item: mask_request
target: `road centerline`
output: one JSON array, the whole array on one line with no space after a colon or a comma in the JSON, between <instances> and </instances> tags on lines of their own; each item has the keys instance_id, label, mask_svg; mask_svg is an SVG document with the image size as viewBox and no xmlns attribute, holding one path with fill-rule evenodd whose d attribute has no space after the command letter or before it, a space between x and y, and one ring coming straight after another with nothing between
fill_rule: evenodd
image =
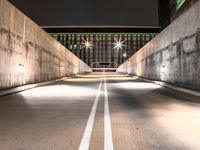
<instances>
[{"instance_id":1,"label":"road centerline","mask_svg":"<svg viewBox=\"0 0 200 150\"><path fill-rule=\"evenodd\" d=\"M88 121L85 129L84 134L82 138L80 146L79 145L79 150L88 150L89 148L91 136L94 123L95 116L96 112L97 106L99 99L101 88L102 83L102 79L101 77L101 81L99 85L98 91L96 96L91 110L90 115L88 119Z\"/></svg>"},{"instance_id":2,"label":"road centerline","mask_svg":"<svg viewBox=\"0 0 200 150\"><path fill-rule=\"evenodd\" d=\"M104 104L104 150L113 150L113 146L112 133L111 124L110 117L109 106L108 99L108 95L106 81L105 76L104 79L104 95L105 99Z\"/></svg>"}]
</instances>

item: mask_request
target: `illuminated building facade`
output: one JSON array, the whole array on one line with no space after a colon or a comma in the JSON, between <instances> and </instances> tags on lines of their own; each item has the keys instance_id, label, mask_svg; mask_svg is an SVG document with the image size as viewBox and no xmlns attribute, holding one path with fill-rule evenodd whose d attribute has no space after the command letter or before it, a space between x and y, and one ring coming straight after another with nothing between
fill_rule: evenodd
<instances>
[{"instance_id":1,"label":"illuminated building facade","mask_svg":"<svg viewBox=\"0 0 200 150\"><path fill-rule=\"evenodd\" d=\"M198 1L199 0L158 0L158 7L159 5L158 10L159 20L159 24L161 28L161 30L165 29L165 27L167 27L170 23L181 15L188 9Z\"/></svg>"},{"instance_id":2,"label":"illuminated building facade","mask_svg":"<svg viewBox=\"0 0 200 150\"><path fill-rule=\"evenodd\" d=\"M153 38L156 36L157 32L157 28L153 30L151 29L152 32L146 33L139 32L135 33L125 32L94 32L88 33L90 32L83 32L88 30L84 30L81 32L65 32L61 31L59 32L51 31L53 32L48 31L51 35L63 45L77 56L87 64L93 68L116 68L125 61L142 47ZM114 43L119 40L123 41L123 45L122 48L118 49L114 48ZM85 41L91 42L91 46L88 48L84 45Z\"/></svg>"},{"instance_id":3,"label":"illuminated building facade","mask_svg":"<svg viewBox=\"0 0 200 150\"><path fill-rule=\"evenodd\" d=\"M166 21L167 19L167 22L171 22L181 15L182 14L193 5L199 0L159 0L159 6L160 12L158 13L162 15L159 16L165 18ZM169 19L171 21L168 21Z\"/></svg>"}]
</instances>

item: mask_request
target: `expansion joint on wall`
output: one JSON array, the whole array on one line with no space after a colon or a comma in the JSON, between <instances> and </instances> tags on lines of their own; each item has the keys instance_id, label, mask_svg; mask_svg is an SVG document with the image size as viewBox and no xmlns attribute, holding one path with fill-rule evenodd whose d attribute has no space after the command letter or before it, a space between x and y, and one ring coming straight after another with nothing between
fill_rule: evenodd
<instances>
[{"instance_id":1,"label":"expansion joint on wall","mask_svg":"<svg viewBox=\"0 0 200 150\"><path fill-rule=\"evenodd\" d=\"M200 51L200 28L198 28L196 34L196 47L197 51Z\"/></svg>"}]
</instances>

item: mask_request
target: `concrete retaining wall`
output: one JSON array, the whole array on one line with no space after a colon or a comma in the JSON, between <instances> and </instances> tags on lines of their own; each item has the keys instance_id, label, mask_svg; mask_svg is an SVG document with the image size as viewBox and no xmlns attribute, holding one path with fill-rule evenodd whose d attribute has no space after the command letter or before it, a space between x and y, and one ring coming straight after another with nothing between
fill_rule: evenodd
<instances>
[{"instance_id":1,"label":"concrete retaining wall","mask_svg":"<svg viewBox=\"0 0 200 150\"><path fill-rule=\"evenodd\" d=\"M44 81L51 80L65 76L73 75L79 73L90 72L90 68L77 57L54 39L49 34L44 31L36 24L17 9L13 6L6 0L0 0L0 90L26 84L40 82Z\"/></svg>"},{"instance_id":2,"label":"concrete retaining wall","mask_svg":"<svg viewBox=\"0 0 200 150\"><path fill-rule=\"evenodd\" d=\"M200 1L197 3L181 16L178 18L163 31L151 41L148 43L128 60L118 68L118 72L122 72L139 76L149 79L162 81L178 86L191 89L200 91L200 28Z\"/></svg>"}]
</instances>

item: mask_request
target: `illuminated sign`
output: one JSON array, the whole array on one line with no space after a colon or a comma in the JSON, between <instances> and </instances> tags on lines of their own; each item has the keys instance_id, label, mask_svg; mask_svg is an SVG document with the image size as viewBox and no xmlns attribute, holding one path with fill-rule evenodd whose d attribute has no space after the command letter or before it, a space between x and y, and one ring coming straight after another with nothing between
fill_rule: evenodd
<instances>
[{"instance_id":1,"label":"illuminated sign","mask_svg":"<svg viewBox=\"0 0 200 150\"><path fill-rule=\"evenodd\" d=\"M186 0L176 0L176 9L178 10L183 4Z\"/></svg>"}]
</instances>

